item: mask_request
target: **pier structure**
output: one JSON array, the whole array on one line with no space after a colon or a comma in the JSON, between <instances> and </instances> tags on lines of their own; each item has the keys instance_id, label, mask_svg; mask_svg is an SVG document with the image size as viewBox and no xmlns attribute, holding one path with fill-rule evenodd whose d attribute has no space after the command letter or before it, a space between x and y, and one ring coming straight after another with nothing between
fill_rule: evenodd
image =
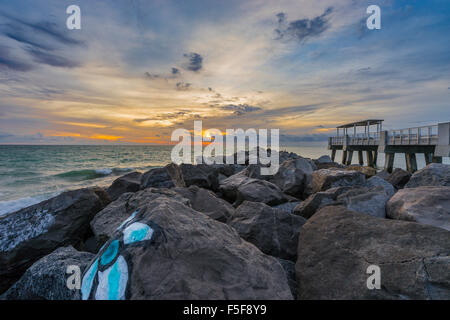
<instances>
[{"instance_id":1,"label":"pier structure","mask_svg":"<svg viewBox=\"0 0 450 320\"><path fill-rule=\"evenodd\" d=\"M405 155L407 169L410 173L417 171L416 153L423 153L425 156L426 165L433 162L442 163L442 157L450 157L450 122L433 125L402 129L394 130L383 130L382 124L384 120L378 119L369 119L339 126L336 128L337 132L336 136L329 137L328 142L328 149L332 151L331 157L334 162L337 150L342 150L342 163L348 165L352 163L354 151L358 153L358 163L364 166L363 152L366 153L367 166L376 167L377 159L379 153L385 153L385 165L384 169L392 173L395 154L400 153ZM364 132L360 129L364 127Z\"/></svg>"}]
</instances>

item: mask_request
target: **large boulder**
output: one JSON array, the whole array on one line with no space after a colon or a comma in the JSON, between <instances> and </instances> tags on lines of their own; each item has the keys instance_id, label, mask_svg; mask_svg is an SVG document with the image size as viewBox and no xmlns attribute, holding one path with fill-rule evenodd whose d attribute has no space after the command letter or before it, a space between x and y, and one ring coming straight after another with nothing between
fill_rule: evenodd
<instances>
[{"instance_id":1,"label":"large boulder","mask_svg":"<svg viewBox=\"0 0 450 320\"><path fill-rule=\"evenodd\" d=\"M178 193L184 197L184 198L189 199L190 205L194 210L201 212L205 214L211 218L217 220L221 222L225 222L233 215L235 211L234 207L224 200L217 197L212 191L197 187L198 186L191 186L188 188L175 188L174 191Z\"/></svg>"},{"instance_id":2,"label":"large boulder","mask_svg":"<svg viewBox=\"0 0 450 320\"><path fill-rule=\"evenodd\" d=\"M387 205L387 215L389 218L401 220L412 221L445 229L450 231L450 186L423 186L425 187L406 188L399 191L390 199Z\"/></svg>"},{"instance_id":3,"label":"large boulder","mask_svg":"<svg viewBox=\"0 0 450 320\"><path fill-rule=\"evenodd\" d=\"M382 186L376 186L371 188L365 187L354 188L340 195L336 199L336 204L343 205L351 210L370 215L375 217L382 218L386 218L386 204L390 197L390 196L385 190Z\"/></svg>"},{"instance_id":4,"label":"large boulder","mask_svg":"<svg viewBox=\"0 0 450 320\"><path fill-rule=\"evenodd\" d=\"M312 180L312 173L314 168L310 161L306 159L302 158L298 158L294 159L290 159L283 162L279 168L278 172L276 173L270 181L276 185L285 193L298 198L304 198L311 194L312 188L311 184Z\"/></svg>"},{"instance_id":5,"label":"large boulder","mask_svg":"<svg viewBox=\"0 0 450 320\"><path fill-rule=\"evenodd\" d=\"M412 188L424 186L450 186L450 165L446 164L437 163L433 163L428 165L422 169L417 171L413 174L408 182L405 187L408 188Z\"/></svg>"},{"instance_id":6,"label":"large boulder","mask_svg":"<svg viewBox=\"0 0 450 320\"><path fill-rule=\"evenodd\" d=\"M353 164L355 165L351 165L345 168L345 170L356 171L363 173L367 179L372 177L376 175L377 173L376 169L368 166L364 166Z\"/></svg>"},{"instance_id":7,"label":"large boulder","mask_svg":"<svg viewBox=\"0 0 450 320\"><path fill-rule=\"evenodd\" d=\"M261 202L270 205L277 205L289 201L289 198L274 184L270 182L263 180L253 179L249 178L249 179L238 187L236 191L236 200L233 206L237 206L246 200L256 202Z\"/></svg>"},{"instance_id":8,"label":"large boulder","mask_svg":"<svg viewBox=\"0 0 450 320\"><path fill-rule=\"evenodd\" d=\"M312 173L312 189L313 193L326 190L334 187L363 185L365 182L365 176L363 173L356 171L350 171L335 169L320 169Z\"/></svg>"},{"instance_id":9,"label":"large boulder","mask_svg":"<svg viewBox=\"0 0 450 320\"><path fill-rule=\"evenodd\" d=\"M366 182L365 186L370 188L375 187L382 187L387 195L391 198L395 193L395 189L392 184L389 183L389 182L382 178L378 176L374 176L369 179Z\"/></svg>"},{"instance_id":10,"label":"large boulder","mask_svg":"<svg viewBox=\"0 0 450 320\"><path fill-rule=\"evenodd\" d=\"M83 276L82 287L82 299L131 299L135 300L176 299L184 300L199 299L230 299L234 300L249 299L293 299L289 288L283 268L275 258L265 255L253 245L241 239L236 231L225 224L218 222L172 198L162 196L137 208L137 213L122 221L117 221L120 225L112 237L103 247Z\"/></svg>"},{"instance_id":11,"label":"large boulder","mask_svg":"<svg viewBox=\"0 0 450 320\"><path fill-rule=\"evenodd\" d=\"M272 208L262 203L246 201L237 208L236 212L228 223L232 227L238 232L241 237L247 241L252 243L264 253L280 258L290 260L295 260L297 253L298 235L302 226L307 221L303 218L278 209Z\"/></svg>"},{"instance_id":12,"label":"large boulder","mask_svg":"<svg viewBox=\"0 0 450 320\"><path fill-rule=\"evenodd\" d=\"M220 193L224 198L230 202L234 202L236 200L237 194L237 190L239 186L249 181L255 180L251 178L250 178L245 174L242 171L240 172L220 181L219 187L219 191Z\"/></svg>"},{"instance_id":13,"label":"large boulder","mask_svg":"<svg viewBox=\"0 0 450 320\"><path fill-rule=\"evenodd\" d=\"M148 188L135 193L127 193L123 194L115 201L110 204L97 214L92 220L90 224L93 233L97 241L98 246L100 246L110 239L122 222L131 216L135 215L138 208L147 204L162 196L171 198L184 204L189 205L189 200L173 189L157 188Z\"/></svg>"},{"instance_id":14,"label":"large boulder","mask_svg":"<svg viewBox=\"0 0 450 320\"><path fill-rule=\"evenodd\" d=\"M334 187L336 188L331 188L324 191L315 193L310 196L304 201L297 205L294 209L293 214L301 216L305 218L305 219L309 219L317 211L324 206L331 205L335 203L336 199L339 195L348 191L352 188L350 187Z\"/></svg>"},{"instance_id":15,"label":"large boulder","mask_svg":"<svg viewBox=\"0 0 450 320\"><path fill-rule=\"evenodd\" d=\"M132 172L120 177L113 182L111 186L107 189L107 193L108 193L112 201L116 200L121 194L128 192L136 192L140 190L140 187L142 176L141 172Z\"/></svg>"},{"instance_id":16,"label":"large boulder","mask_svg":"<svg viewBox=\"0 0 450 320\"><path fill-rule=\"evenodd\" d=\"M410 222L381 219L349 210L341 206L329 206L320 210L303 226L300 234L296 272L300 299L450 299L450 232L437 228ZM373 283L369 278L373 272L367 273L371 264L380 267L381 289L368 289L367 282Z\"/></svg>"},{"instance_id":17,"label":"large boulder","mask_svg":"<svg viewBox=\"0 0 450 320\"><path fill-rule=\"evenodd\" d=\"M204 164L193 165L191 164L181 164L180 167L183 179L187 187L194 185L199 187L208 189L216 191L219 185L219 179L218 177L219 171L217 167L212 166Z\"/></svg>"},{"instance_id":18,"label":"large boulder","mask_svg":"<svg viewBox=\"0 0 450 320\"><path fill-rule=\"evenodd\" d=\"M329 155L324 155L315 160L316 163L322 164L327 163L331 163L333 162Z\"/></svg>"},{"instance_id":19,"label":"large boulder","mask_svg":"<svg viewBox=\"0 0 450 320\"><path fill-rule=\"evenodd\" d=\"M171 163L162 168L154 168L150 170L143 174L141 182L141 189L150 188L148 187L159 188L185 187L185 182L184 182L182 173L179 166L173 163Z\"/></svg>"},{"instance_id":20,"label":"large boulder","mask_svg":"<svg viewBox=\"0 0 450 320\"><path fill-rule=\"evenodd\" d=\"M86 188L66 192L43 202L20 210L0 218L0 294L8 288L37 260L53 251L58 247L70 245L80 247L89 234L89 224L95 214L108 204L110 198L102 188Z\"/></svg>"},{"instance_id":21,"label":"large boulder","mask_svg":"<svg viewBox=\"0 0 450 320\"><path fill-rule=\"evenodd\" d=\"M286 202L278 205L272 206L273 208L281 210L292 214L294 213L294 209L302 202L298 201L292 201L290 202Z\"/></svg>"},{"instance_id":22,"label":"large boulder","mask_svg":"<svg viewBox=\"0 0 450 320\"><path fill-rule=\"evenodd\" d=\"M411 175L410 173L400 168L396 168L389 176L386 180L387 181L393 185L396 189L402 189L410 179Z\"/></svg>"},{"instance_id":23,"label":"large boulder","mask_svg":"<svg viewBox=\"0 0 450 320\"><path fill-rule=\"evenodd\" d=\"M33 264L12 287L1 296L1 299L12 300L81 300L80 290L76 289L70 289L67 285L70 275L67 271L74 272L68 267L75 266L79 268L82 274L95 255L90 253L77 251L73 247L69 246L56 249L50 254L42 258Z\"/></svg>"}]
</instances>

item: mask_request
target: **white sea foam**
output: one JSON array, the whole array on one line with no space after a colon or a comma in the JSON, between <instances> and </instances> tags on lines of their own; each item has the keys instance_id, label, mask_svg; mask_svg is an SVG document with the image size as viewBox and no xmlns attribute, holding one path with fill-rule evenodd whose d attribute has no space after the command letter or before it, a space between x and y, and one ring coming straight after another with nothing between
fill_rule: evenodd
<instances>
[{"instance_id":1,"label":"white sea foam","mask_svg":"<svg viewBox=\"0 0 450 320\"><path fill-rule=\"evenodd\" d=\"M0 216L2 216L9 213L17 211L21 209L41 202L55 196L59 194L59 191L58 193L39 195L30 197L26 197L13 200L5 201L0 201Z\"/></svg>"}]
</instances>

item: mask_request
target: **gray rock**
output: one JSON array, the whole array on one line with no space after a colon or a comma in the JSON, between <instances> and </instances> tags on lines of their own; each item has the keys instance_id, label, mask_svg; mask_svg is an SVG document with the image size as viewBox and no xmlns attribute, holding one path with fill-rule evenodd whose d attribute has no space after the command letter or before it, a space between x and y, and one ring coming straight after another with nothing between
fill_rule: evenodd
<instances>
[{"instance_id":1,"label":"gray rock","mask_svg":"<svg viewBox=\"0 0 450 320\"><path fill-rule=\"evenodd\" d=\"M239 206L232 218L228 223L232 227L237 231L242 238L258 247L264 253L280 258L290 260L295 260L298 242L298 235L302 226L306 220L301 217L293 215L283 211L272 208L262 203L245 201L242 205Z\"/></svg>"},{"instance_id":2,"label":"gray rock","mask_svg":"<svg viewBox=\"0 0 450 320\"><path fill-rule=\"evenodd\" d=\"M237 189L236 194L236 200L233 206L238 206L246 200L248 201L259 202L264 203L268 205L277 205L289 201L289 200L278 187L274 184L264 180L260 180L248 178L249 180L240 185Z\"/></svg>"},{"instance_id":3,"label":"gray rock","mask_svg":"<svg viewBox=\"0 0 450 320\"><path fill-rule=\"evenodd\" d=\"M189 206L189 200L185 198L180 194L171 189L159 188L147 188L147 189L134 193L127 193L123 194L115 201L110 204L97 214L92 220L90 224L92 230L97 240L99 246L100 246L110 239L122 222L132 215L137 209L149 203L162 196L172 198Z\"/></svg>"},{"instance_id":4,"label":"gray rock","mask_svg":"<svg viewBox=\"0 0 450 320\"><path fill-rule=\"evenodd\" d=\"M237 194L237 190L239 186L249 181L256 180L251 178L250 178L243 173L244 172L240 172L238 173L233 175L219 182L219 191L225 199L229 201L229 202L233 202L236 200Z\"/></svg>"},{"instance_id":5,"label":"gray rock","mask_svg":"<svg viewBox=\"0 0 450 320\"><path fill-rule=\"evenodd\" d=\"M316 211L325 206L335 204L336 199L339 195L351 190L351 187L334 187L336 188L331 188L324 191L315 193L308 197L305 201L301 202L298 206L294 208L293 214L301 216L307 219L314 215Z\"/></svg>"},{"instance_id":6,"label":"gray rock","mask_svg":"<svg viewBox=\"0 0 450 320\"><path fill-rule=\"evenodd\" d=\"M324 155L320 157L316 160L317 162L318 163L331 163L333 162L329 155Z\"/></svg>"},{"instance_id":7,"label":"gray rock","mask_svg":"<svg viewBox=\"0 0 450 320\"><path fill-rule=\"evenodd\" d=\"M376 175L377 173L376 169L368 166L363 166L355 164L354 165L350 165L345 168L345 170L356 171L363 173L367 179L368 179Z\"/></svg>"},{"instance_id":8,"label":"gray rock","mask_svg":"<svg viewBox=\"0 0 450 320\"><path fill-rule=\"evenodd\" d=\"M297 286L295 270L295 262L288 260L278 258L277 260L279 261L285 272L290 290L291 290L292 295L296 300L297 296Z\"/></svg>"},{"instance_id":9,"label":"gray rock","mask_svg":"<svg viewBox=\"0 0 450 320\"><path fill-rule=\"evenodd\" d=\"M141 189L150 188L148 187L161 188L184 187L186 186L179 166L173 163L171 163L162 168L155 168L150 170L143 174L141 182Z\"/></svg>"},{"instance_id":10,"label":"gray rock","mask_svg":"<svg viewBox=\"0 0 450 320\"><path fill-rule=\"evenodd\" d=\"M101 250L83 277L83 297L101 299L112 297L119 299L144 300L167 300L227 299L236 300L247 299L251 300L262 299L293 299L289 288L283 268L275 258L265 255L253 245L241 239L235 230L227 225L214 220L172 198L162 196L150 202L146 201L137 209L138 213L129 220L116 222L123 224ZM115 272L116 277L108 277L109 272Z\"/></svg>"},{"instance_id":11,"label":"gray rock","mask_svg":"<svg viewBox=\"0 0 450 320\"><path fill-rule=\"evenodd\" d=\"M366 187L354 188L340 195L336 199L336 203L344 206L351 210L370 215L375 217L382 218L386 218L386 204L390 197L382 186L375 187L369 188Z\"/></svg>"},{"instance_id":12,"label":"gray rock","mask_svg":"<svg viewBox=\"0 0 450 320\"><path fill-rule=\"evenodd\" d=\"M281 210L286 212L292 214L294 213L294 209L302 202L296 201L291 201L293 202L288 202L281 204L273 206L273 208Z\"/></svg>"},{"instance_id":13,"label":"gray rock","mask_svg":"<svg viewBox=\"0 0 450 320\"><path fill-rule=\"evenodd\" d=\"M288 159L282 163L277 172L270 181L276 185L285 193L298 198L306 198L312 191L312 173L314 169L310 161L303 158Z\"/></svg>"},{"instance_id":14,"label":"gray rock","mask_svg":"<svg viewBox=\"0 0 450 320\"><path fill-rule=\"evenodd\" d=\"M112 201L116 200L121 194L128 192L135 192L139 191L141 182L142 174L139 172L132 172L117 178L107 190L107 194L108 193Z\"/></svg>"},{"instance_id":15,"label":"gray rock","mask_svg":"<svg viewBox=\"0 0 450 320\"><path fill-rule=\"evenodd\" d=\"M300 299L441 299L450 300L450 232L430 226L409 222L375 218L367 215L351 211L343 207L328 206L316 213L302 228L299 239L298 256L296 266L296 273ZM371 265L378 265L381 270L381 289L368 290L367 283L369 276L366 269Z\"/></svg>"},{"instance_id":16,"label":"gray rock","mask_svg":"<svg viewBox=\"0 0 450 320\"><path fill-rule=\"evenodd\" d=\"M445 229L450 231L450 186L423 186L425 187L406 188L399 191L390 199L387 205L387 215L389 218L401 220L412 221Z\"/></svg>"},{"instance_id":17,"label":"gray rock","mask_svg":"<svg viewBox=\"0 0 450 320\"><path fill-rule=\"evenodd\" d=\"M11 288L3 294L1 298L8 300L78 300L81 298L79 290L75 289L72 290L67 287L67 282L70 275L67 271L69 266L78 266L82 274L94 256L93 254L85 252L79 252L70 246L57 249L50 254L42 258L33 264Z\"/></svg>"},{"instance_id":18,"label":"gray rock","mask_svg":"<svg viewBox=\"0 0 450 320\"><path fill-rule=\"evenodd\" d=\"M188 188L175 188L174 191L178 193L184 197L184 198L189 199L190 205L194 210L201 212L205 214L211 218L217 220L221 222L225 222L233 215L235 211L234 207L224 200L217 197L212 191L197 187L198 186L191 186Z\"/></svg>"},{"instance_id":19,"label":"gray rock","mask_svg":"<svg viewBox=\"0 0 450 320\"><path fill-rule=\"evenodd\" d=\"M378 176L380 178L381 178L387 181L387 180L390 176L390 173L384 170L380 171L375 175Z\"/></svg>"},{"instance_id":20,"label":"gray rock","mask_svg":"<svg viewBox=\"0 0 450 320\"><path fill-rule=\"evenodd\" d=\"M313 193L326 190L334 187L345 186L350 186L363 185L365 182L365 176L361 172L355 171L351 171L332 169L320 169L312 173L312 189Z\"/></svg>"},{"instance_id":21,"label":"gray rock","mask_svg":"<svg viewBox=\"0 0 450 320\"><path fill-rule=\"evenodd\" d=\"M203 188L209 189L215 191L218 189L219 183L219 177L218 179L219 170L213 166L211 166L204 164L193 165L191 164L181 164L180 167L183 179L187 187L194 185Z\"/></svg>"},{"instance_id":22,"label":"gray rock","mask_svg":"<svg viewBox=\"0 0 450 320\"><path fill-rule=\"evenodd\" d=\"M450 165L446 164L437 163L433 163L428 165L424 168L415 172L411 177L405 188L412 188L424 186L450 186Z\"/></svg>"},{"instance_id":23,"label":"gray rock","mask_svg":"<svg viewBox=\"0 0 450 320\"><path fill-rule=\"evenodd\" d=\"M58 247L70 245L80 247L87 236L89 231L89 224L92 219L109 201L109 197L103 189L97 188L87 188L65 192L53 198L23 209L0 218L0 294L8 288L37 260L53 251Z\"/></svg>"},{"instance_id":24,"label":"gray rock","mask_svg":"<svg viewBox=\"0 0 450 320\"><path fill-rule=\"evenodd\" d=\"M392 184L391 184L384 179L379 176L374 176L367 180L365 186L370 188L374 187L378 187L378 186L382 187L388 196L391 197L395 194L395 190Z\"/></svg>"},{"instance_id":25,"label":"gray rock","mask_svg":"<svg viewBox=\"0 0 450 320\"><path fill-rule=\"evenodd\" d=\"M396 189L400 189L404 187L409 180L411 176L412 175L408 172L400 168L396 168L390 175L386 180L387 181L393 185Z\"/></svg>"}]
</instances>

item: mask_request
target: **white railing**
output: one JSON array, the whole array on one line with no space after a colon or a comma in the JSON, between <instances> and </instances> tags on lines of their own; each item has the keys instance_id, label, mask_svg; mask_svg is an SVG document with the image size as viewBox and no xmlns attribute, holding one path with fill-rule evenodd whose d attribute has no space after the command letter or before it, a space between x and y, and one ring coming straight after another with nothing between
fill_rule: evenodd
<instances>
[{"instance_id":1,"label":"white railing","mask_svg":"<svg viewBox=\"0 0 450 320\"><path fill-rule=\"evenodd\" d=\"M432 125L428 126L424 126L411 128L392 130L388 131L388 135L387 142L390 145L430 145L437 144L438 138L438 125Z\"/></svg>"}]
</instances>

